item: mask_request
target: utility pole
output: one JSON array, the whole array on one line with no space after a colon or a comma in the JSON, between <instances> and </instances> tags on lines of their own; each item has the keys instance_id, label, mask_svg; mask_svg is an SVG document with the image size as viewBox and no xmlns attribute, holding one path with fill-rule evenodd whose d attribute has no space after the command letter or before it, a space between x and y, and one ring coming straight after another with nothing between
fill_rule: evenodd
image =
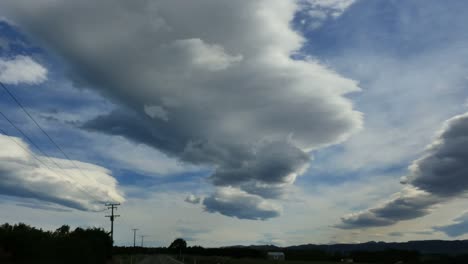
<instances>
[{"instance_id":1,"label":"utility pole","mask_svg":"<svg viewBox=\"0 0 468 264\"><path fill-rule=\"evenodd\" d=\"M144 243L144 237L147 237L147 235L140 235L141 239L141 247L143 247Z\"/></svg>"},{"instance_id":2,"label":"utility pole","mask_svg":"<svg viewBox=\"0 0 468 264\"><path fill-rule=\"evenodd\" d=\"M131 256L131 264L135 263L132 261L134 261L133 257L134 259L134 254L136 254L135 250L136 251L135 247L136 249L136 231L140 229L135 228L133 229L131 230L133 230L134 238L133 244L134 250L132 251L134 251L132 255Z\"/></svg>"},{"instance_id":3,"label":"utility pole","mask_svg":"<svg viewBox=\"0 0 468 264\"><path fill-rule=\"evenodd\" d=\"M113 238L113 234L114 228L113 229L114 219L121 216L119 215L114 215L114 209L117 210L117 206L121 205L119 204L121 203L106 203L106 207L107 205L108 209L111 209L111 215L107 215L106 217L109 217L111 222L111 232L110 232L112 244L112 246L114 242Z\"/></svg>"},{"instance_id":4,"label":"utility pole","mask_svg":"<svg viewBox=\"0 0 468 264\"><path fill-rule=\"evenodd\" d=\"M136 231L140 229L135 229L137 228L133 229L132 228L134 235L134 240L133 247L136 247Z\"/></svg>"}]
</instances>

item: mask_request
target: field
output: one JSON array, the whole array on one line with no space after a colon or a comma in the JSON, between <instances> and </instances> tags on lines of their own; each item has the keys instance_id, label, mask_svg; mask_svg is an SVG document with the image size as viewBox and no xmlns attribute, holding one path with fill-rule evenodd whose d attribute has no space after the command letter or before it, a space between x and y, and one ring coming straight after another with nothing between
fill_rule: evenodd
<instances>
[{"instance_id":1,"label":"field","mask_svg":"<svg viewBox=\"0 0 468 264\"><path fill-rule=\"evenodd\" d=\"M207 256L184 256L183 261L184 264L336 264L340 262L313 261L278 261L261 259L239 258L241 259L225 257ZM114 258L114 264L140 264L155 263L153 264L167 263L160 260L158 255L140 255L135 257L134 257L132 262L130 256L118 256ZM163 255L159 255L162 259Z\"/></svg>"},{"instance_id":2,"label":"field","mask_svg":"<svg viewBox=\"0 0 468 264\"><path fill-rule=\"evenodd\" d=\"M279 261L260 259L250 259L242 258L240 259L223 257L219 257L211 256L213 257L195 256L184 256L184 264L280 264L278 263L287 264L335 264L340 262L331 262L309 261Z\"/></svg>"}]
</instances>

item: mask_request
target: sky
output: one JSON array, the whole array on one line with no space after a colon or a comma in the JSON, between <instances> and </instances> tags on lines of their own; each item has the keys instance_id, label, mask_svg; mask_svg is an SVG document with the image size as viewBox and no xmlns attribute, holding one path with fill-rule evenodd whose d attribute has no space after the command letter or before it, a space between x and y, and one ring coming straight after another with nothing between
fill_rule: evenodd
<instances>
[{"instance_id":1,"label":"sky","mask_svg":"<svg viewBox=\"0 0 468 264\"><path fill-rule=\"evenodd\" d=\"M195 1L173 0L132 1L118 0L5 0L0 2L0 82L5 86L0 88L0 198L1 222L22 222L53 231L64 223L74 227L110 227L104 204L108 202L120 203L114 236L116 245L133 245L133 227L144 236L146 246L168 246L174 238L183 237L189 245L216 246L264 244L283 246L311 243L323 244L436 239L468 239L468 64L465 59L468 55L468 2L452 0L255 0L249 1L203 0Z\"/></svg>"}]
</instances>

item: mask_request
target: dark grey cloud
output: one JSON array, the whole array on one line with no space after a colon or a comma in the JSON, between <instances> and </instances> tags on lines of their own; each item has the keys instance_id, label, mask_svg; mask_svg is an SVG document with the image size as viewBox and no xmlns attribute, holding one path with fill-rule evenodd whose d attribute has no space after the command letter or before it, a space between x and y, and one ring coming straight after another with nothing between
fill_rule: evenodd
<instances>
[{"instance_id":1,"label":"dark grey cloud","mask_svg":"<svg viewBox=\"0 0 468 264\"><path fill-rule=\"evenodd\" d=\"M468 113L466 113L447 120L433 143L427 147L423 156L419 159L415 160L409 168L410 174L404 177L403 183L407 185L404 190L397 194L395 198L377 207L358 213L349 215L342 217L341 222L337 227L346 229L371 227L391 225L403 220L407 220L421 217L430 213L433 206L437 204L459 196L465 194L468 190L468 181L466 175L468 175ZM459 225L455 224L444 229L448 232L452 232ZM461 223L459 228L463 228L463 223Z\"/></svg>"},{"instance_id":2,"label":"dark grey cloud","mask_svg":"<svg viewBox=\"0 0 468 264\"><path fill-rule=\"evenodd\" d=\"M412 195L402 195L384 204L383 206L369 210L378 217L394 221L398 221L411 219L423 216L429 213L429 210L431 206L440 201L440 199L421 193L422 194L418 194Z\"/></svg>"},{"instance_id":3,"label":"dark grey cloud","mask_svg":"<svg viewBox=\"0 0 468 264\"><path fill-rule=\"evenodd\" d=\"M433 230L442 232L451 237L456 237L468 234L468 213L465 213L465 214L455 219L454 220L455 223L446 225L444 226L438 226L432 228L435 229Z\"/></svg>"},{"instance_id":4,"label":"dark grey cloud","mask_svg":"<svg viewBox=\"0 0 468 264\"><path fill-rule=\"evenodd\" d=\"M404 233L400 232L392 232L388 233L389 236L396 237L400 237L404 236Z\"/></svg>"},{"instance_id":5,"label":"dark grey cloud","mask_svg":"<svg viewBox=\"0 0 468 264\"><path fill-rule=\"evenodd\" d=\"M307 166L311 151L343 141L362 126L362 117L346 97L349 92L360 91L355 81L344 78L312 59L299 61L291 59L291 55L301 48L304 39L290 25L297 8L296 0L260 0L252 1L206 0L194 2L178 0L134 1L117 0L91 1L6 0L0 4L2 12L68 62L77 82L98 90L118 104L121 109L98 117L82 125L84 129L123 137L154 147L168 155L189 163L212 167L214 171L209 180L217 187L231 187L250 194L254 205L267 198L280 198ZM250 210L246 215L240 210L223 209L213 198L204 203L208 212L217 211L242 218L266 218L277 215L274 211ZM233 200L227 207L236 204Z\"/></svg>"},{"instance_id":6,"label":"dark grey cloud","mask_svg":"<svg viewBox=\"0 0 468 264\"><path fill-rule=\"evenodd\" d=\"M437 140L430 145L426 151L426 155L412 164L410 168L411 173L407 178L408 183L420 189L439 196L450 197L466 192L468 189L468 163L468 113L450 119L445 125Z\"/></svg>"},{"instance_id":7,"label":"dark grey cloud","mask_svg":"<svg viewBox=\"0 0 468 264\"><path fill-rule=\"evenodd\" d=\"M71 212L72 210L64 208L60 208L55 206L50 205L46 205L37 203L18 203L15 205L33 209L37 209L49 211L60 212Z\"/></svg>"},{"instance_id":8,"label":"dark grey cloud","mask_svg":"<svg viewBox=\"0 0 468 264\"><path fill-rule=\"evenodd\" d=\"M281 213L281 209L277 206L258 196L250 194L234 188L220 188L212 195L204 199L203 203L206 211L213 212L217 212L226 216L235 217L240 219L259 220L264 220L279 216Z\"/></svg>"}]
</instances>

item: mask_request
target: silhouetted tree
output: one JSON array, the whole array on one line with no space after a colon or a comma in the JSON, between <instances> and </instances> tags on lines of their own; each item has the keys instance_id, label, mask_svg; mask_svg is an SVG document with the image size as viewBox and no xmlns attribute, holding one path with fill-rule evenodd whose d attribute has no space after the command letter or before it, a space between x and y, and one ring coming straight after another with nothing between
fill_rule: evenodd
<instances>
[{"instance_id":1,"label":"silhouetted tree","mask_svg":"<svg viewBox=\"0 0 468 264\"><path fill-rule=\"evenodd\" d=\"M187 248L187 244L185 240L181 238L177 238L170 244L169 248L172 249L183 250Z\"/></svg>"}]
</instances>

